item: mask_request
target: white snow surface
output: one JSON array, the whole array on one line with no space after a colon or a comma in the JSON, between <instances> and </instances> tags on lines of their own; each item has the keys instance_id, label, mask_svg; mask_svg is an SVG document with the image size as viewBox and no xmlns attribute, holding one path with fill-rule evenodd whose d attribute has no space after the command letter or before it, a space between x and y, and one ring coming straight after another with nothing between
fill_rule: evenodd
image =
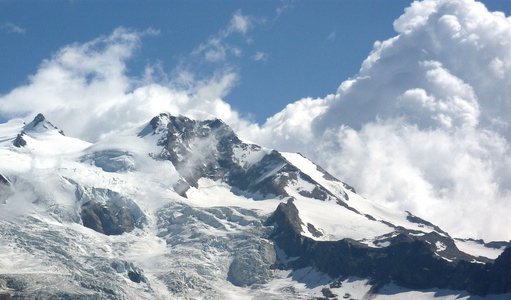
<instances>
[{"instance_id":1,"label":"white snow surface","mask_svg":"<svg viewBox=\"0 0 511 300\"><path fill-rule=\"evenodd\" d=\"M294 204L299 208L300 216L304 222L304 229L305 235L318 240L338 240L344 238L351 238L368 244L374 246L371 240L394 230L380 221L389 222L397 226L428 233L434 231L434 228L420 224L411 222L407 220L408 213L392 210L387 208L374 202L372 202L349 190L344 188L342 182L329 180L325 178L325 174L318 170L318 166L300 154L283 152L282 154L287 160L328 190L334 195L340 198L344 198L347 194L348 200L344 201L348 206L357 210L361 214L358 214L339 205L334 201L323 203L319 203L315 200L298 195L295 190L311 190L310 184L302 185L298 183L296 188L287 191L294 197L301 200ZM322 237L318 238L313 236L307 231L306 226L309 222L326 234ZM378 221L370 220L364 216L366 214L370 215Z\"/></svg>"},{"instance_id":2,"label":"white snow surface","mask_svg":"<svg viewBox=\"0 0 511 300\"><path fill-rule=\"evenodd\" d=\"M491 259L495 259L504 251L505 247L499 248L493 248L487 247L483 244L475 242L477 241L465 240L461 240L455 239L454 241L458 249L464 252L472 255L476 257L485 257Z\"/></svg>"},{"instance_id":3,"label":"white snow surface","mask_svg":"<svg viewBox=\"0 0 511 300\"><path fill-rule=\"evenodd\" d=\"M251 144L248 144L248 148L244 149L240 147L234 147L233 152L234 159L239 163L239 165L246 169L255 164L259 162L263 157L272 151L270 149L255 147L253 149Z\"/></svg>"},{"instance_id":4,"label":"white snow surface","mask_svg":"<svg viewBox=\"0 0 511 300\"><path fill-rule=\"evenodd\" d=\"M257 201L249 193L241 195L224 182L201 178L196 186L186 192L187 199L179 195L171 188L181 178L171 162L155 160L149 154L158 154L162 147L155 145L161 134L137 137L143 127L135 128L93 144L62 135L55 130L39 130L26 132L23 138L27 141L26 147L16 148L11 144L26 124L21 120L12 120L0 126L0 173L11 182L13 193L0 208L0 292L3 288L2 276L23 276L35 282L34 294L57 285L61 291L82 295L93 295L90 289L73 284L75 278L94 285L120 288L114 291L119 299L307 299L321 296L321 290L334 280L310 268L296 271L272 271L267 282L247 287L234 286L226 277L235 252L250 253L253 249L245 249L247 240L271 244L265 237L265 227L260 223L286 199L275 197ZM322 201L302 196L299 191L312 191L316 185L299 179L285 189L293 199L303 223L303 235L319 240L333 240L351 238L372 246L383 247L389 243L376 243L377 238L395 230L381 221L428 233L434 229L407 221L407 213L393 211L370 201L344 188L341 182L326 179L314 164L299 154L282 153L286 160L295 166L340 199L350 198L344 203L360 212L359 214L340 205L333 199ZM106 236L83 226L79 213L82 199L78 199L77 191L88 191L90 200L103 196L98 193L102 189L115 193L136 203L147 219L144 226L118 236ZM388 294L370 295L370 286L367 280L350 278L342 281L342 286L331 290L341 298L348 293L354 300L370 296L374 299L469 299L462 292L411 291L391 286ZM272 150L251 148L245 151L239 147L234 153L240 165L246 168L257 163ZM131 281L125 271L117 273L111 269L115 262L125 266L130 264L142 270L148 281L137 284ZM468 253L482 253L487 257L494 258L497 252L493 250L485 252L476 245L456 242L459 248ZM307 229L308 222L324 235L315 238ZM276 166L262 177L274 175L283 166ZM115 171L104 171L120 165L128 168ZM106 162L98 167L98 156ZM377 221L368 219L364 214L371 214ZM106 289L100 295L110 297Z\"/></svg>"}]
</instances>

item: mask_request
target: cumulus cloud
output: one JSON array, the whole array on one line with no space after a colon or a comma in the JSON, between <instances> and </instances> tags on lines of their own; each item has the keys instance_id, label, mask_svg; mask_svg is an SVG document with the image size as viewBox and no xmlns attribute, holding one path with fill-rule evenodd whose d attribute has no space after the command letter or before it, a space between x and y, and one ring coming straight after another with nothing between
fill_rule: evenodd
<instances>
[{"instance_id":1,"label":"cumulus cloud","mask_svg":"<svg viewBox=\"0 0 511 300\"><path fill-rule=\"evenodd\" d=\"M0 27L10 33L24 34L26 33L26 29L18 26L12 23L8 22L3 25Z\"/></svg>"},{"instance_id":2,"label":"cumulus cloud","mask_svg":"<svg viewBox=\"0 0 511 300\"><path fill-rule=\"evenodd\" d=\"M357 188L360 193L372 200L403 210L408 210L439 225L456 236L509 240L508 217L511 213L511 163L509 114L511 110L511 20L500 13L491 13L480 3L470 0L427 0L414 2L394 24L397 36L382 42L378 41L356 75L342 83L335 94L321 99L303 99L288 106L261 126L244 133L251 139L278 149L301 152Z\"/></svg>"},{"instance_id":3,"label":"cumulus cloud","mask_svg":"<svg viewBox=\"0 0 511 300\"><path fill-rule=\"evenodd\" d=\"M159 84L153 77L158 67L148 67L143 78L139 79L130 77L126 74L128 61L140 47L142 38L148 34L157 34L154 30L139 32L118 27L110 36L104 36L83 44L73 44L62 48L49 59L44 61L34 75L30 76L28 84L16 88L9 93L0 97L0 110L3 117L23 117L30 119L40 111L61 128L65 128L66 134L90 141L96 141L109 134L145 122L161 111L169 111L175 114L183 114L193 117L206 117L203 111L231 121L237 118L237 113L231 111L229 105L220 100L238 79L235 73L226 71L218 72L207 78L195 79L193 74L181 73L179 80L188 84Z\"/></svg>"}]
</instances>

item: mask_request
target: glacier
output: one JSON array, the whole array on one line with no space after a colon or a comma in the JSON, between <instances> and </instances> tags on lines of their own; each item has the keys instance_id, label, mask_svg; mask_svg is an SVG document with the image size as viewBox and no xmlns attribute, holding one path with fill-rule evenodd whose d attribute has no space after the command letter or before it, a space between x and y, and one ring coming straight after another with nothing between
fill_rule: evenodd
<instances>
[{"instance_id":1,"label":"glacier","mask_svg":"<svg viewBox=\"0 0 511 300\"><path fill-rule=\"evenodd\" d=\"M40 114L30 123L15 119L0 125L0 299L197 299L511 299L511 249L508 242L490 242L456 239L437 226L410 213L391 210L357 194L355 188L337 179L299 153L284 153L262 147L238 137L232 129L219 119L195 120L163 112L141 126L107 137L93 144L66 135Z\"/></svg>"}]
</instances>

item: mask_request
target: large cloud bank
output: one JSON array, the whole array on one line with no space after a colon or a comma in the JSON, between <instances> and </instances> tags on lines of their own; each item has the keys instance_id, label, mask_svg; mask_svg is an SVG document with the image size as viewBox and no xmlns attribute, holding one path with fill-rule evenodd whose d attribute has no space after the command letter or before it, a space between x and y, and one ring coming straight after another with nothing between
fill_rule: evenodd
<instances>
[{"instance_id":1,"label":"large cloud bank","mask_svg":"<svg viewBox=\"0 0 511 300\"><path fill-rule=\"evenodd\" d=\"M111 35L87 43L67 46L43 63L27 85L19 87L0 97L0 111L3 116L31 116L41 111L69 134L93 141L116 130L144 122L163 110L199 118L213 115L222 118L244 137L264 145L286 151L301 152L356 188L365 197L396 208L410 211L439 225L456 236L492 239L511 239L511 231L508 227L511 213L511 118L511 19L499 13L489 13L482 4L469 0L429 1L413 3L394 24L398 36L376 44L354 78L342 82L336 93L321 99L303 99L289 105L262 125L253 124L243 119L221 99L237 81L237 74L227 67L205 79L197 80L188 70L179 68L168 81L162 80L165 76L154 76L158 69L149 67L144 75L136 78L126 75L126 63L140 46L140 38L155 31L136 32L120 28ZM227 60L226 55L243 55L234 45L225 43L224 39L233 34L246 34L251 27L250 19L238 12L234 15L228 28L190 53L197 59L211 62L211 51L221 49L221 61Z\"/></svg>"},{"instance_id":2,"label":"large cloud bank","mask_svg":"<svg viewBox=\"0 0 511 300\"><path fill-rule=\"evenodd\" d=\"M336 93L323 99L305 99L289 105L284 110L268 120L254 139L281 149L302 151L340 177L358 188L359 192L370 199L415 213L432 221L458 236L482 237L488 239L511 239L511 231L508 226L511 213L511 158L510 153L511 123L511 20L500 13L491 13L480 3L468 0L450 1L415 1L394 24L398 36L382 42L376 42L372 51L355 77L342 83Z\"/></svg>"}]
</instances>

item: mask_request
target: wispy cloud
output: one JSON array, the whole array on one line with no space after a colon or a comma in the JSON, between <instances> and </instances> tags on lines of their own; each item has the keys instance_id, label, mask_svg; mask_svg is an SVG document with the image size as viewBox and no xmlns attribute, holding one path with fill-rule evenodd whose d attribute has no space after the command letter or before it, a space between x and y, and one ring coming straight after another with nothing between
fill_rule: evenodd
<instances>
[{"instance_id":1,"label":"wispy cloud","mask_svg":"<svg viewBox=\"0 0 511 300\"><path fill-rule=\"evenodd\" d=\"M254 25L252 18L242 14L240 10L237 10L233 15L227 27L218 31L217 33L213 35L205 42L201 44L191 52L189 56L182 61L181 68L189 68L193 64L201 64L202 62L219 63L225 62L229 55L232 55L239 58L243 52L240 46L232 43L232 36L236 33L240 34L244 36ZM189 67L184 65L189 64Z\"/></svg>"},{"instance_id":2,"label":"wispy cloud","mask_svg":"<svg viewBox=\"0 0 511 300\"><path fill-rule=\"evenodd\" d=\"M290 9L292 2L293 1L284 0L280 2L283 4L275 10L276 14L273 20L274 21L278 19L286 10Z\"/></svg>"},{"instance_id":3,"label":"wispy cloud","mask_svg":"<svg viewBox=\"0 0 511 300\"><path fill-rule=\"evenodd\" d=\"M231 19L230 24L227 31L229 33L234 32L238 32L244 35L245 35L252 25L252 23L251 18L241 13L241 10L238 10L233 16Z\"/></svg>"},{"instance_id":4,"label":"wispy cloud","mask_svg":"<svg viewBox=\"0 0 511 300\"><path fill-rule=\"evenodd\" d=\"M268 57L268 54L266 53L260 52L256 52L252 57L253 60L258 61L266 61Z\"/></svg>"},{"instance_id":5,"label":"wispy cloud","mask_svg":"<svg viewBox=\"0 0 511 300\"><path fill-rule=\"evenodd\" d=\"M336 36L336 32L334 31L332 32L331 32L327 38L327 40L335 40Z\"/></svg>"},{"instance_id":6,"label":"wispy cloud","mask_svg":"<svg viewBox=\"0 0 511 300\"><path fill-rule=\"evenodd\" d=\"M18 26L12 23L8 22L1 26L2 29L10 33L24 34L26 33L26 29Z\"/></svg>"}]
</instances>

